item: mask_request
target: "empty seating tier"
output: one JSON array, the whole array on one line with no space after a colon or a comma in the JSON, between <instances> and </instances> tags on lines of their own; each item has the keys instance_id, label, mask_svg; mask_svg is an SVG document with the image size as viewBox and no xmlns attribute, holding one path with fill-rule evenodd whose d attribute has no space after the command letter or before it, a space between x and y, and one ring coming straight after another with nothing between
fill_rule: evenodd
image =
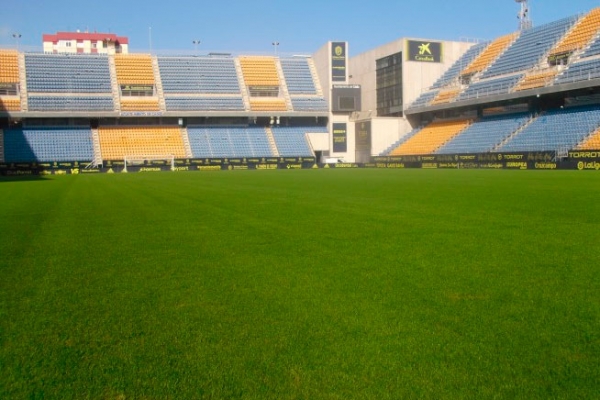
<instances>
[{"instance_id":1,"label":"empty seating tier","mask_svg":"<svg viewBox=\"0 0 600 400\"><path fill-rule=\"evenodd\" d=\"M579 16L573 16L564 19L522 31L520 35L509 48L492 63L490 67L483 72L482 78L487 78L529 69L533 67L541 61L542 57L548 53L554 46L573 25L578 20Z\"/></svg>"},{"instance_id":2,"label":"empty seating tier","mask_svg":"<svg viewBox=\"0 0 600 400\"><path fill-rule=\"evenodd\" d=\"M8 129L4 130L4 136L5 162L51 162L74 161L92 161L93 155L92 134L90 129L85 127L74 128L71 127L67 128L38 128Z\"/></svg>"},{"instance_id":3,"label":"empty seating tier","mask_svg":"<svg viewBox=\"0 0 600 400\"><path fill-rule=\"evenodd\" d=\"M460 88L450 88L452 89L440 90L440 91L435 98L431 101L431 105L447 103L453 100L457 97L460 92Z\"/></svg>"},{"instance_id":4,"label":"empty seating tier","mask_svg":"<svg viewBox=\"0 0 600 400\"><path fill-rule=\"evenodd\" d=\"M541 72L536 72L526 75L518 84L515 88L516 91L520 91L525 90L546 86L552 83L556 75L557 71L556 69L551 69Z\"/></svg>"},{"instance_id":5,"label":"empty seating tier","mask_svg":"<svg viewBox=\"0 0 600 400\"><path fill-rule=\"evenodd\" d=\"M18 51L6 50L0 50L0 83L19 83Z\"/></svg>"},{"instance_id":6,"label":"empty seating tier","mask_svg":"<svg viewBox=\"0 0 600 400\"><path fill-rule=\"evenodd\" d=\"M413 102L409 105L409 108L413 108L424 107L430 105L431 101L436 97L439 92L439 90L436 90L432 91L423 93Z\"/></svg>"},{"instance_id":7,"label":"empty seating tier","mask_svg":"<svg viewBox=\"0 0 600 400\"><path fill-rule=\"evenodd\" d=\"M290 95L299 94L312 95L317 94L316 88L307 58L282 58L280 62L287 86Z\"/></svg>"},{"instance_id":8,"label":"empty seating tier","mask_svg":"<svg viewBox=\"0 0 600 400\"><path fill-rule=\"evenodd\" d=\"M583 144L578 147L578 149L585 150L600 150L600 128L595 131L595 133L590 136Z\"/></svg>"},{"instance_id":9,"label":"empty seating tier","mask_svg":"<svg viewBox=\"0 0 600 400\"><path fill-rule=\"evenodd\" d=\"M121 110L124 111L160 111L158 100L157 98L131 98L123 97L120 102Z\"/></svg>"},{"instance_id":10,"label":"empty seating tier","mask_svg":"<svg viewBox=\"0 0 600 400\"><path fill-rule=\"evenodd\" d=\"M163 89L166 96L173 94L237 94L241 95L241 91L233 58L217 57L176 57L158 56L158 62Z\"/></svg>"},{"instance_id":11,"label":"empty seating tier","mask_svg":"<svg viewBox=\"0 0 600 400\"><path fill-rule=\"evenodd\" d=\"M186 155L179 127L162 127L158 126L136 127L105 126L98 128L101 149L101 153L104 160L123 160L127 157L172 156L179 158L185 158Z\"/></svg>"},{"instance_id":12,"label":"empty seating tier","mask_svg":"<svg viewBox=\"0 0 600 400\"><path fill-rule=\"evenodd\" d=\"M578 144L582 143L591 133L597 130L600 125L600 108L596 107L578 107L548 111L534 120L499 149L501 151L538 151L542 150L557 151L564 151L576 148Z\"/></svg>"},{"instance_id":13,"label":"empty seating tier","mask_svg":"<svg viewBox=\"0 0 600 400\"><path fill-rule=\"evenodd\" d=\"M273 135L279 155L283 157L290 156L298 156L307 157L314 156L307 139L306 135L310 132L325 132L328 130L323 127L273 127L272 130Z\"/></svg>"},{"instance_id":14,"label":"empty seating tier","mask_svg":"<svg viewBox=\"0 0 600 400\"><path fill-rule=\"evenodd\" d=\"M68 111L79 112L101 112L99 111L109 112L114 111L114 103L112 97L104 96L105 97L97 96L28 96L28 105L29 111L37 111L60 112Z\"/></svg>"},{"instance_id":15,"label":"empty seating tier","mask_svg":"<svg viewBox=\"0 0 600 400\"><path fill-rule=\"evenodd\" d=\"M461 76L471 75L485 70L499 55L503 53L506 49L515 39L518 35L518 33L513 33L498 38L495 40L488 46L461 72Z\"/></svg>"},{"instance_id":16,"label":"empty seating tier","mask_svg":"<svg viewBox=\"0 0 600 400\"><path fill-rule=\"evenodd\" d=\"M121 84L155 85L155 81L151 56L148 54L117 54L115 57L115 66L118 84Z\"/></svg>"},{"instance_id":17,"label":"empty seating tier","mask_svg":"<svg viewBox=\"0 0 600 400\"><path fill-rule=\"evenodd\" d=\"M431 89L438 89L456 80L460 75L462 70L467 66L488 46L489 42L483 42L472 46L432 85Z\"/></svg>"},{"instance_id":18,"label":"empty seating tier","mask_svg":"<svg viewBox=\"0 0 600 400\"><path fill-rule=\"evenodd\" d=\"M580 20L577 24L559 43L550 53L550 55L556 55L570 52L584 48L600 30L600 8L595 8L583 17Z\"/></svg>"},{"instance_id":19,"label":"empty seating tier","mask_svg":"<svg viewBox=\"0 0 600 400\"><path fill-rule=\"evenodd\" d=\"M26 53L25 58L27 89L29 93L112 93L110 74L108 59L107 55L67 54L34 54Z\"/></svg>"},{"instance_id":20,"label":"empty seating tier","mask_svg":"<svg viewBox=\"0 0 600 400\"><path fill-rule=\"evenodd\" d=\"M187 97L179 96L177 97L167 97L165 100L167 111L243 111L245 110L242 96L234 97Z\"/></svg>"},{"instance_id":21,"label":"empty seating tier","mask_svg":"<svg viewBox=\"0 0 600 400\"><path fill-rule=\"evenodd\" d=\"M250 101L251 111L287 111L287 107L286 103L284 99L276 99L268 98L264 99L260 98L251 98Z\"/></svg>"},{"instance_id":22,"label":"empty seating tier","mask_svg":"<svg viewBox=\"0 0 600 400\"><path fill-rule=\"evenodd\" d=\"M590 60L585 60L572 64L556 78L556 83L560 84L600 78L600 60L595 58Z\"/></svg>"},{"instance_id":23,"label":"empty seating tier","mask_svg":"<svg viewBox=\"0 0 600 400\"><path fill-rule=\"evenodd\" d=\"M319 97L292 97L291 100L294 111L303 112L327 112L329 108L328 103L323 98Z\"/></svg>"},{"instance_id":24,"label":"empty seating tier","mask_svg":"<svg viewBox=\"0 0 600 400\"><path fill-rule=\"evenodd\" d=\"M600 54L600 35L598 35L595 40L590 46L590 47L585 50L582 56L583 57L590 57L595 56Z\"/></svg>"},{"instance_id":25,"label":"empty seating tier","mask_svg":"<svg viewBox=\"0 0 600 400\"><path fill-rule=\"evenodd\" d=\"M463 92L459 95L458 100L465 100L469 99L501 94L509 93L515 85L516 83L520 81L523 75L519 74L495 79L490 79L482 80L472 84Z\"/></svg>"},{"instance_id":26,"label":"empty seating tier","mask_svg":"<svg viewBox=\"0 0 600 400\"><path fill-rule=\"evenodd\" d=\"M481 153L493 151L498 146L507 138L525 124L530 118L529 114L521 113L520 114L486 117L476 121L461 133L456 136L435 153L439 154Z\"/></svg>"},{"instance_id":27,"label":"empty seating tier","mask_svg":"<svg viewBox=\"0 0 600 400\"><path fill-rule=\"evenodd\" d=\"M280 83L274 57L240 57L239 59L245 83L248 86L266 86L279 87Z\"/></svg>"},{"instance_id":28,"label":"empty seating tier","mask_svg":"<svg viewBox=\"0 0 600 400\"><path fill-rule=\"evenodd\" d=\"M21 106L20 99L18 98L0 98L0 112L3 111L21 111Z\"/></svg>"},{"instance_id":29,"label":"empty seating tier","mask_svg":"<svg viewBox=\"0 0 600 400\"><path fill-rule=\"evenodd\" d=\"M415 155L432 154L440 147L469 126L471 120L455 120L451 121L437 121L430 124L392 151L390 155Z\"/></svg>"},{"instance_id":30,"label":"empty seating tier","mask_svg":"<svg viewBox=\"0 0 600 400\"><path fill-rule=\"evenodd\" d=\"M188 136L193 156L198 158L211 157L273 157L264 127L213 127L187 126Z\"/></svg>"}]
</instances>

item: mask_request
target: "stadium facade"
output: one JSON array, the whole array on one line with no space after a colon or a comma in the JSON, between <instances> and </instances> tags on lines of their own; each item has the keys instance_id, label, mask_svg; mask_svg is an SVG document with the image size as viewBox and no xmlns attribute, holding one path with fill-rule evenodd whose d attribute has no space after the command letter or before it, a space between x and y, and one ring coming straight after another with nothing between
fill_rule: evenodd
<instances>
[{"instance_id":1,"label":"stadium facade","mask_svg":"<svg viewBox=\"0 0 600 400\"><path fill-rule=\"evenodd\" d=\"M600 8L502 36L488 42L473 43L415 38L402 38L350 58L350 43L331 40L312 55L287 57L225 54L181 55L125 54L126 38L72 38L48 38L54 47L68 42L79 51L64 52L47 44L43 53L20 52L12 49L0 50L0 172L51 173L58 171L116 171L131 168L155 167L159 169L316 168L334 162L336 166L471 167L521 167L600 169L600 49ZM118 42L121 52L109 51Z\"/></svg>"}]
</instances>

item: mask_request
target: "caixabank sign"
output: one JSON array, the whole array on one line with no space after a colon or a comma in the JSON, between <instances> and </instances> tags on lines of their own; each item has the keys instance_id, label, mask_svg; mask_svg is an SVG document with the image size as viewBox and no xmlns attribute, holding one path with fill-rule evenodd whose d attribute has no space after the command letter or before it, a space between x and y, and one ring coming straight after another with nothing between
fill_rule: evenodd
<instances>
[{"instance_id":1,"label":"caixabank sign","mask_svg":"<svg viewBox=\"0 0 600 400\"><path fill-rule=\"evenodd\" d=\"M407 61L423 62L430 63L441 63L443 60L443 46L441 42L409 40L408 40L406 42L406 47Z\"/></svg>"}]
</instances>

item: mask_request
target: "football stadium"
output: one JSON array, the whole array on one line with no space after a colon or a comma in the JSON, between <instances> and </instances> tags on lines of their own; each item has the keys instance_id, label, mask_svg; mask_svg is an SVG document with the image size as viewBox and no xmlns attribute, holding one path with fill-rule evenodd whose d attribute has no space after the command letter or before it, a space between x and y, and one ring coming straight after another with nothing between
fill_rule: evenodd
<instances>
[{"instance_id":1,"label":"football stadium","mask_svg":"<svg viewBox=\"0 0 600 400\"><path fill-rule=\"evenodd\" d=\"M527 0L520 0L520 29L485 42L404 37L352 56L350 42L330 40L311 54L274 55L215 52L187 54L129 52L129 38L111 33L65 32L44 35L42 52L0 47L0 366L0 399L362 399L447 398L592 399L600 396L600 7L534 27L527 15Z\"/></svg>"}]
</instances>

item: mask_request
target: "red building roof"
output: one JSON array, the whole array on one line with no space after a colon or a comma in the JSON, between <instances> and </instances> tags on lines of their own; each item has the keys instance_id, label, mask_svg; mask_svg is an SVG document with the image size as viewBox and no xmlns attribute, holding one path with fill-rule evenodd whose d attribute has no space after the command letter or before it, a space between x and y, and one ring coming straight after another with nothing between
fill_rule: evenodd
<instances>
[{"instance_id":1,"label":"red building roof","mask_svg":"<svg viewBox=\"0 0 600 400\"><path fill-rule=\"evenodd\" d=\"M43 34L43 42L51 42L55 44L61 40L75 40L79 42L87 40L94 42L103 41L109 39L117 44L123 45L128 43L128 38L110 33L103 33L71 32L58 32L55 34Z\"/></svg>"}]
</instances>

